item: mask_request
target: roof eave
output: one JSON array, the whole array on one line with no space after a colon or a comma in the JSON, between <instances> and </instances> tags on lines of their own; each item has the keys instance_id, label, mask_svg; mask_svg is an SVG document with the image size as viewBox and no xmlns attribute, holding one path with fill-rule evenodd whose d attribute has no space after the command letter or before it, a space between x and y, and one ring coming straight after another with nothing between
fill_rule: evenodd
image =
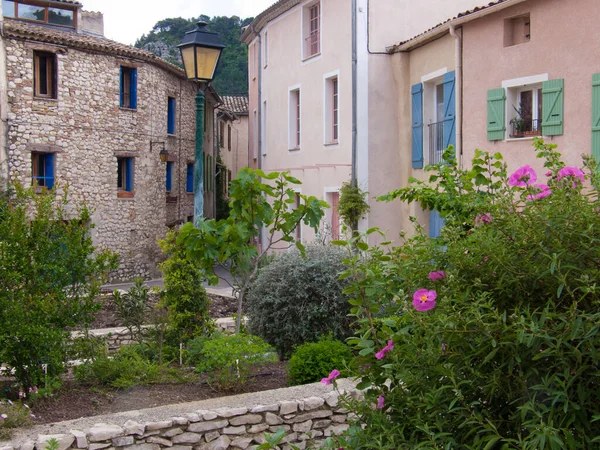
<instances>
[{"instance_id":1,"label":"roof eave","mask_svg":"<svg viewBox=\"0 0 600 450\"><path fill-rule=\"evenodd\" d=\"M267 23L288 11L297 5L301 3L302 0L279 0L257 16L253 20L242 34L240 40L248 45L253 40L257 33L261 31Z\"/></svg>"}]
</instances>

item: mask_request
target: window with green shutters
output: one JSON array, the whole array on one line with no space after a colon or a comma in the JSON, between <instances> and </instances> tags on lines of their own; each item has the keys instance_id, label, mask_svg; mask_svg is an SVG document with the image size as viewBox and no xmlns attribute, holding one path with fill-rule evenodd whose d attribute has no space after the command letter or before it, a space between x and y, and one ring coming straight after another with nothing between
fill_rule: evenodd
<instances>
[{"instance_id":1,"label":"window with green shutters","mask_svg":"<svg viewBox=\"0 0 600 450\"><path fill-rule=\"evenodd\" d=\"M505 140L506 123L505 119L506 97L505 88L499 88L497 89L488 90L487 105L487 139L491 141L501 140Z\"/></svg>"},{"instance_id":2,"label":"window with green shutters","mask_svg":"<svg viewBox=\"0 0 600 450\"><path fill-rule=\"evenodd\" d=\"M564 79L556 79L543 82L542 87L542 135L547 136L562 135L564 127Z\"/></svg>"},{"instance_id":3,"label":"window with green shutters","mask_svg":"<svg viewBox=\"0 0 600 450\"><path fill-rule=\"evenodd\" d=\"M592 155L600 162L600 73L592 75Z\"/></svg>"}]
</instances>

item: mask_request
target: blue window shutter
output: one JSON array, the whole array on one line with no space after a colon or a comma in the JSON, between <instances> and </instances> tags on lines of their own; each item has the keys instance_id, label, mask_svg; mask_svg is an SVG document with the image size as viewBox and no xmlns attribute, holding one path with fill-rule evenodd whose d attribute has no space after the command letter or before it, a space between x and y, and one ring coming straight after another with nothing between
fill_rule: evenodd
<instances>
[{"instance_id":1,"label":"blue window shutter","mask_svg":"<svg viewBox=\"0 0 600 450\"><path fill-rule=\"evenodd\" d=\"M54 185L54 163L55 155L51 153L45 154L45 185L48 189L52 189Z\"/></svg>"},{"instance_id":2,"label":"blue window shutter","mask_svg":"<svg viewBox=\"0 0 600 450\"><path fill-rule=\"evenodd\" d=\"M412 168L423 168L423 86L421 82L420 84L413 85L411 90L412 94Z\"/></svg>"},{"instance_id":3,"label":"blue window shutter","mask_svg":"<svg viewBox=\"0 0 600 450\"><path fill-rule=\"evenodd\" d=\"M441 233L441 229L442 229L446 220L441 217L439 212L435 210L431 210L429 216L429 237L434 238L439 237Z\"/></svg>"},{"instance_id":4,"label":"blue window shutter","mask_svg":"<svg viewBox=\"0 0 600 450\"><path fill-rule=\"evenodd\" d=\"M126 171L125 178L126 176L125 185L125 191L130 192L134 191L133 190L133 158L127 158L126 161Z\"/></svg>"},{"instance_id":5,"label":"blue window shutter","mask_svg":"<svg viewBox=\"0 0 600 450\"><path fill-rule=\"evenodd\" d=\"M168 131L167 129L168 134L174 134L175 132L175 99L173 98L169 98L168 101Z\"/></svg>"},{"instance_id":6,"label":"blue window shutter","mask_svg":"<svg viewBox=\"0 0 600 450\"><path fill-rule=\"evenodd\" d=\"M124 74L123 67L120 67L120 106L123 107L124 105L124 88L123 84Z\"/></svg>"},{"instance_id":7,"label":"blue window shutter","mask_svg":"<svg viewBox=\"0 0 600 450\"><path fill-rule=\"evenodd\" d=\"M448 148L451 145L456 147L456 107L455 84L455 71L453 71L445 74L443 79L444 91L444 113L443 136L444 148Z\"/></svg>"},{"instance_id":8,"label":"blue window shutter","mask_svg":"<svg viewBox=\"0 0 600 450\"><path fill-rule=\"evenodd\" d=\"M193 192L193 172L194 166L192 165L188 165L187 168L186 190L186 192Z\"/></svg>"},{"instance_id":9,"label":"blue window shutter","mask_svg":"<svg viewBox=\"0 0 600 450\"><path fill-rule=\"evenodd\" d=\"M131 89L130 98L130 108L132 109L136 109L137 107L137 69L133 68L131 69L130 70L130 91Z\"/></svg>"},{"instance_id":10,"label":"blue window shutter","mask_svg":"<svg viewBox=\"0 0 600 450\"><path fill-rule=\"evenodd\" d=\"M167 161L167 191L171 190L173 186L173 163L169 161L168 163Z\"/></svg>"}]
</instances>

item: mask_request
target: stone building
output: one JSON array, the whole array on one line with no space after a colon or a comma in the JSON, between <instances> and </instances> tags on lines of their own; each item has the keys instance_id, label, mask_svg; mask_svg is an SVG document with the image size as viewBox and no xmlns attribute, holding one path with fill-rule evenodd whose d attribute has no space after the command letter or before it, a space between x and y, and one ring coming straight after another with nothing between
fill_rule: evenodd
<instances>
[{"instance_id":1,"label":"stone building","mask_svg":"<svg viewBox=\"0 0 600 450\"><path fill-rule=\"evenodd\" d=\"M169 227L191 220L193 213L193 172L196 118L195 103L196 85L187 80L182 70L148 52L103 38L102 14L83 11L81 4L73 0L4 0L0 52L0 112L4 129L0 136L0 162L8 182L45 189L57 189L68 184L71 198L85 201L93 211L93 239L98 248L112 250L120 255L120 269L111 277L115 280L158 276L156 265L162 258L157 239L162 238ZM218 94L210 88L206 92L207 101L204 127L205 176L215 167L213 148L213 105L220 103ZM211 186L207 183L205 191L205 216L210 217L213 212ZM160 154L163 149L168 152L167 162L161 162Z\"/></svg>"}]
</instances>

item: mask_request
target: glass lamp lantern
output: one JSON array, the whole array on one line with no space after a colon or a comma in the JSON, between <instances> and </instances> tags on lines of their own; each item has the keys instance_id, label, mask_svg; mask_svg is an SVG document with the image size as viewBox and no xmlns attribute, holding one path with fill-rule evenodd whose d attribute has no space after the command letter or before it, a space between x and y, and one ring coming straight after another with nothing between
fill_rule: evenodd
<instances>
[{"instance_id":1,"label":"glass lamp lantern","mask_svg":"<svg viewBox=\"0 0 600 450\"><path fill-rule=\"evenodd\" d=\"M224 47L217 34L206 29L206 22L198 22L196 29L186 33L179 47L185 71L188 79L193 81L204 82L209 82L213 79L222 51Z\"/></svg>"}]
</instances>

